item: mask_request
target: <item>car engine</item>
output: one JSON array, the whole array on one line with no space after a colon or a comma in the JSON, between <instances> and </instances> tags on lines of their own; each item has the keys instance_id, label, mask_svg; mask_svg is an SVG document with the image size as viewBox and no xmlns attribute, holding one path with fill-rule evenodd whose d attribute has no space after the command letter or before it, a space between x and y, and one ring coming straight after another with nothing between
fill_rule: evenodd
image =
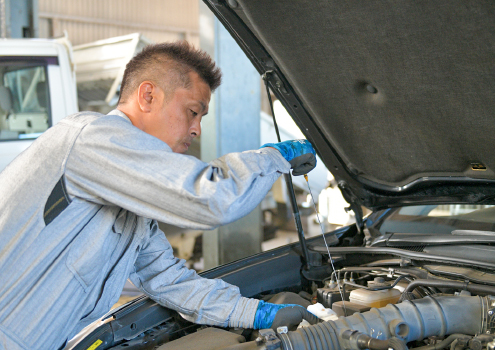
<instances>
[{"instance_id":1,"label":"car engine","mask_svg":"<svg viewBox=\"0 0 495 350\"><path fill-rule=\"evenodd\" d=\"M400 259L384 259L357 266L336 265L338 269L322 278L314 278L303 286L280 291L263 292L255 297L269 302L298 304L305 307L318 303L334 316L314 325L301 326L295 330L280 326L277 330L228 329L198 325L187 322L176 312L162 307L146 297L139 298L130 307L114 312L112 317L73 349L88 349L96 339L104 341L97 349L156 349L163 350L186 349L206 349L210 350L243 349L319 349L338 350L342 349L401 350L412 348L419 350L432 350L449 349L495 350L495 323L493 317L495 310L495 275L474 268L444 265L401 266Z\"/></svg>"}]
</instances>

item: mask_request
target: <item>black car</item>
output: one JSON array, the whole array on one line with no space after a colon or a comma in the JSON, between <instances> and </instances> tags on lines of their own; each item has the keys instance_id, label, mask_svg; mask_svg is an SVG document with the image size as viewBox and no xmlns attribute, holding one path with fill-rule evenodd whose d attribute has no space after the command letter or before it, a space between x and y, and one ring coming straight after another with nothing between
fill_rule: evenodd
<instances>
[{"instance_id":1,"label":"black car","mask_svg":"<svg viewBox=\"0 0 495 350\"><path fill-rule=\"evenodd\" d=\"M368 349L373 350L419 348L423 350L450 349L495 350L495 206L495 152L492 143L495 133L495 1L440 1L228 0L204 0L208 6L228 30L316 149L319 156L335 177L338 185L356 218L357 223L309 240L305 240L206 271L202 275L209 278L220 278L239 287L244 296L283 303L295 303L305 306L318 302L336 313L340 318L293 330L282 327L276 330L226 329L196 325L185 321L178 313L160 306L146 297L139 298L110 313L97 324L87 329L68 345L67 349ZM373 212L363 218L363 206Z\"/></svg>"}]
</instances>

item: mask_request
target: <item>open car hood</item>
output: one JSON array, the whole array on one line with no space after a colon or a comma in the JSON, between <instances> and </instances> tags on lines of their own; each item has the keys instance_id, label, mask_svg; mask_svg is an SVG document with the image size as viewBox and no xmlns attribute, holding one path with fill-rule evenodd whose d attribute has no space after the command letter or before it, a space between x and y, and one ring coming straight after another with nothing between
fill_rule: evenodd
<instances>
[{"instance_id":1,"label":"open car hood","mask_svg":"<svg viewBox=\"0 0 495 350\"><path fill-rule=\"evenodd\" d=\"M329 0L304 0L298 1L276 0L204 0L236 40L261 75L265 74L273 91L314 146L323 161L336 178L347 201L356 206L363 205L372 209L415 204L436 203L495 203L495 148L492 144L495 133L495 3L490 1L466 2L459 0L440 1L352 2Z\"/></svg>"}]
</instances>

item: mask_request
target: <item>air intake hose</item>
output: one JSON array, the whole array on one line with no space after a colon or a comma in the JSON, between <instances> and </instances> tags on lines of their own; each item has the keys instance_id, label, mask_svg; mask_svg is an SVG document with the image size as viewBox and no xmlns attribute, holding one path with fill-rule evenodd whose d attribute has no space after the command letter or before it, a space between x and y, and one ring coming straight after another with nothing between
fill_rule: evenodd
<instances>
[{"instance_id":1,"label":"air intake hose","mask_svg":"<svg viewBox=\"0 0 495 350\"><path fill-rule=\"evenodd\" d=\"M402 350L403 344L415 340L419 340L432 336L442 336L455 333L470 334L485 333L487 325L484 321L486 316L488 302L486 297L439 296L441 297L427 297L419 300L407 301L394 305L390 304L380 309L374 308L367 312L359 313L333 321L324 322L283 334L277 334L281 341L280 348L284 349L305 350L316 350L365 349L378 350L391 348Z\"/></svg>"}]
</instances>

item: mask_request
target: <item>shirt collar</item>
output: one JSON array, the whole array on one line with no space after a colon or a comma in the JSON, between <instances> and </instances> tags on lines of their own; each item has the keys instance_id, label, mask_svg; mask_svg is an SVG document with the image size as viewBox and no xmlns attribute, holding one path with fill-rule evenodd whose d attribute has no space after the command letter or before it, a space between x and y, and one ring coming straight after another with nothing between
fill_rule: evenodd
<instances>
[{"instance_id":1,"label":"shirt collar","mask_svg":"<svg viewBox=\"0 0 495 350\"><path fill-rule=\"evenodd\" d=\"M117 109L115 109L111 111L106 115L116 115L120 117L121 117L127 121L129 121L132 125L132 123L129 117L123 112Z\"/></svg>"}]
</instances>

